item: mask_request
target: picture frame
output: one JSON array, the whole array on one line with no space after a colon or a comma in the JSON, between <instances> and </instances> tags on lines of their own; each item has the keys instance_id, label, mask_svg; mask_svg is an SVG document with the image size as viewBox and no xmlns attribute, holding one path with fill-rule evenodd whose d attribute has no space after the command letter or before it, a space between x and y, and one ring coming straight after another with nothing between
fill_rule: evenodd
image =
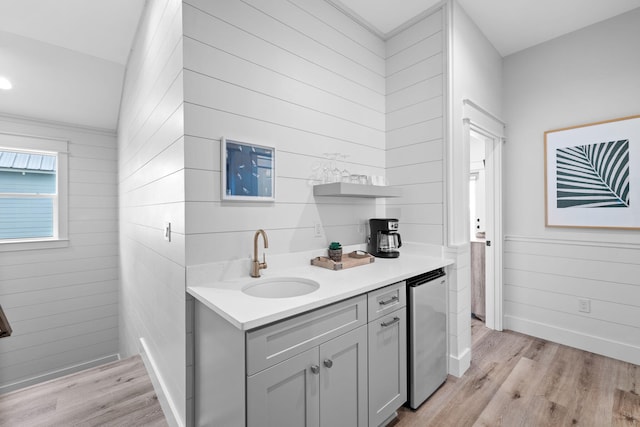
<instances>
[{"instance_id":1,"label":"picture frame","mask_svg":"<svg viewBox=\"0 0 640 427\"><path fill-rule=\"evenodd\" d=\"M221 199L226 201L275 202L275 165L276 155L274 147L229 139L221 137Z\"/></svg>"},{"instance_id":2,"label":"picture frame","mask_svg":"<svg viewBox=\"0 0 640 427\"><path fill-rule=\"evenodd\" d=\"M545 201L545 226L552 227L610 228L625 229L640 229L640 115L632 116L548 131L544 133Z\"/></svg>"}]
</instances>

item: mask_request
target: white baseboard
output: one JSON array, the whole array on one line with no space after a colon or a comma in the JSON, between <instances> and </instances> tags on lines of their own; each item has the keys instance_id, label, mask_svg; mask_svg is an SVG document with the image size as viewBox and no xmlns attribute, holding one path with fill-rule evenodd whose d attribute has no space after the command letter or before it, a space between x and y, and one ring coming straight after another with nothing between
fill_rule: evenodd
<instances>
[{"instance_id":1,"label":"white baseboard","mask_svg":"<svg viewBox=\"0 0 640 427\"><path fill-rule=\"evenodd\" d=\"M168 424L172 427L185 427L184 421L180 417L179 412L175 403L168 392L166 392L167 388L166 383L160 374L156 364L144 338L140 338L141 350L140 354L150 378Z\"/></svg>"},{"instance_id":2,"label":"white baseboard","mask_svg":"<svg viewBox=\"0 0 640 427\"><path fill-rule=\"evenodd\" d=\"M471 348L466 348L460 355L456 356L449 354L449 360L448 373L453 376L460 377L467 371L470 366L471 358Z\"/></svg>"},{"instance_id":3,"label":"white baseboard","mask_svg":"<svg viewBox=\"0 0 640 427\"><path fill-rule=\"evenodd\" d=\"M546 324L508 315L504 315L504 325L505 329L514 331L560 344L576 348L637 365L640 365L640 347L595 336L576 331L569 330Z\"/></svg>"},{"instance_id":4,"label":"white baseboard","mask_svg":"<svg viewBox=\"0 0 640 427\"><path fill-rule=\"evenodd\" d=\"M118 354L113 354L104 357L53 371L8 384L0 385L0 394L6 393L37 384L64 376L101 365L119 360L120 358Z\"/></svg>"}]
</instances>

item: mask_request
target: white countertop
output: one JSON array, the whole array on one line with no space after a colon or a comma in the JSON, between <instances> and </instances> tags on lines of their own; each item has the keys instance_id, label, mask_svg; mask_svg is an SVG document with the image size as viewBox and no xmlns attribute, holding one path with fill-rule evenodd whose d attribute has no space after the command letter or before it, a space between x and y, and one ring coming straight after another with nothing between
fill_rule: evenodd
<instances>
[{"instance_id":1,"label":"white countertop","mask_svg":"<svg viewBox=\"0 0 640 427\"><path fill-rule=\"evenodd\" d=\"M439 256L433 256L433 251L417 250L403 249L399 258L392 259L376 258L374 263L336 271L310 265L310 259L320 254L303 253L272 256L273 264L267 252L268 269L261 270L262 278L287 277L303 278L316 281L321 285L318 289L306 295L287 298L263 298L246 295L240 290L244 285L256 280L249 276L249 259L189 267L187 271L187 292L209 308L224 318L240 330L248 330L354 296L403 280L422 273L453 264L453 261ZM346 252L354 248L345 248ZM286 259L294 262L282 262Z\"/></svg>"}]
</instances>

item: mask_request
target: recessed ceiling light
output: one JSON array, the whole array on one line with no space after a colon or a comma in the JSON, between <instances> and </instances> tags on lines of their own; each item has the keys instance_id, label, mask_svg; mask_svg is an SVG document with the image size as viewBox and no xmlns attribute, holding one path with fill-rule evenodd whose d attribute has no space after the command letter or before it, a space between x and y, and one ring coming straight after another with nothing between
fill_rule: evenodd
<instances>
[{"instance_id":1,"label":"recessed ceiling light","mask_svg":"<svg viewBox=\"0 0 640 427\"><path fill-rule=\"evenodd\" d=\"M0 76L0 90L9 90L12 88L12 84L11 83L7 78Z\"/></svg>"}]
</instances>

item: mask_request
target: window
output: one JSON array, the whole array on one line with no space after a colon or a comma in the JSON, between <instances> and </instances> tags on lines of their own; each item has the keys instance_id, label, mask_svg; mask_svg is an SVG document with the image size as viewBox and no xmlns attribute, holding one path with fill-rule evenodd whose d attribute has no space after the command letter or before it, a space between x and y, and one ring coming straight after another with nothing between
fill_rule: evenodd
<instances>
[{"instance_id":1,"label":"window","mask_svg":"<svg viewBox=\"0 0 640 427\"><path fill-rule=\"evenodd\" d=\"M67 241L67 141L0 133L0 250L31 249L62 246L58 243Z\"/></svg>"}]
</instances>

